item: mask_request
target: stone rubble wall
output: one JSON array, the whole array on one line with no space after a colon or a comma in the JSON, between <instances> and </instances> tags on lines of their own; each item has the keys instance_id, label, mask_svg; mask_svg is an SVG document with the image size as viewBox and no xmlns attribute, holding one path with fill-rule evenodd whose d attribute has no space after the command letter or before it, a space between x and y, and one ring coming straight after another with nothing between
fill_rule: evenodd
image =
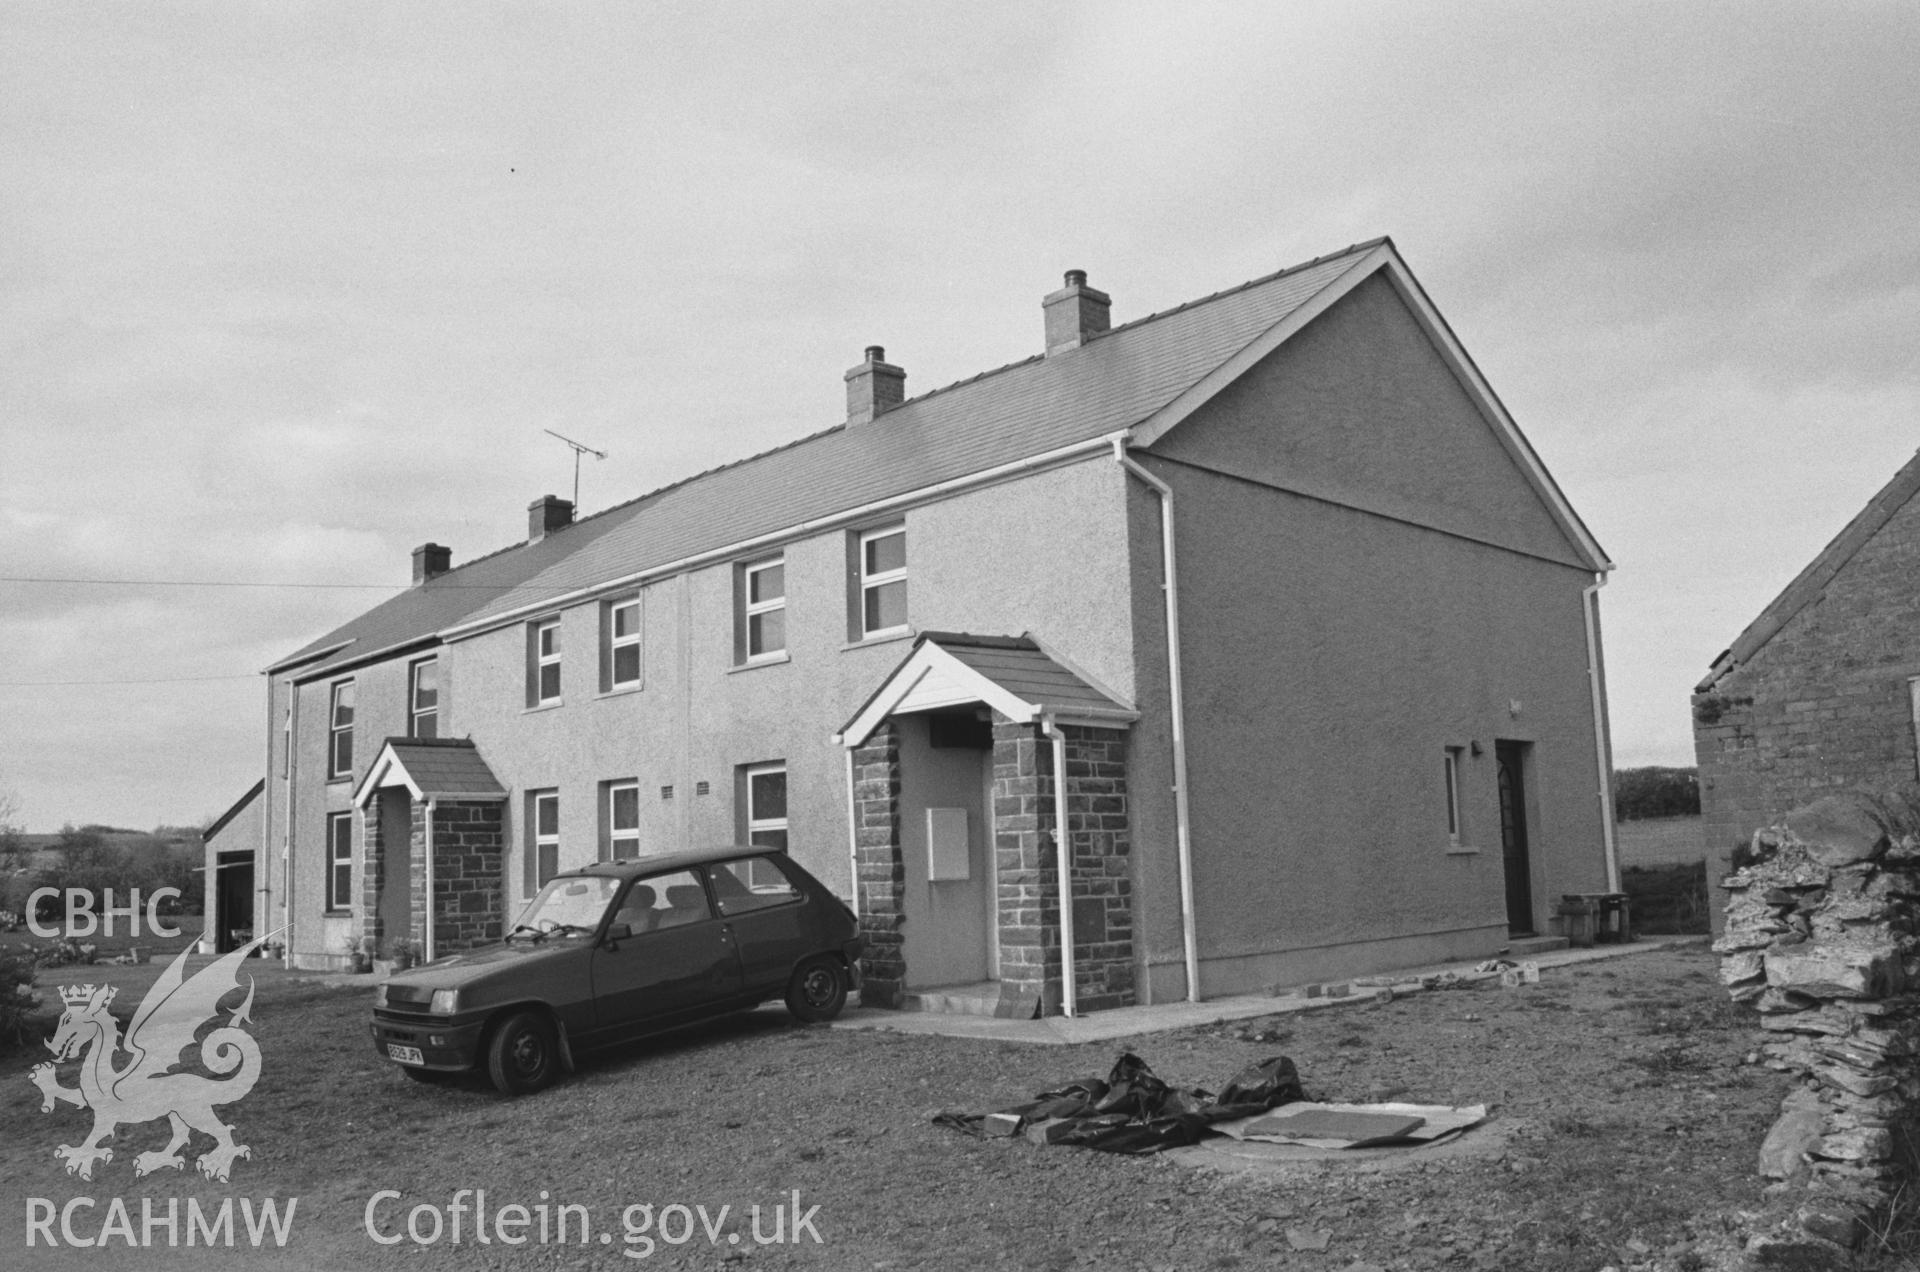
<instances>
[{"instance_id":1,"label":"stone rubble wall","mask_svg":"<svg viewBox=\"0 0 1920 1272\"><path fill-rule=\"evenodd\" d=\"M1720 976L1734 999L1755 1007L1764 1039L1759 1050L1767 1067L1800 1076L1760 1153L1760 1173L1778 1181L1769 1187L1771 1230L1754 1236L1753 1249L1783 1255L1787 1246L1859 1243L1869 1215L1901 1186L1920 1101L1920 868L1920 840L1889 841L1863 800L1828 797L1753 835L1751 860L1722 883L1729 893L1724 933L1712 946L1722 957Z\"/></svg>"}]
</instances>

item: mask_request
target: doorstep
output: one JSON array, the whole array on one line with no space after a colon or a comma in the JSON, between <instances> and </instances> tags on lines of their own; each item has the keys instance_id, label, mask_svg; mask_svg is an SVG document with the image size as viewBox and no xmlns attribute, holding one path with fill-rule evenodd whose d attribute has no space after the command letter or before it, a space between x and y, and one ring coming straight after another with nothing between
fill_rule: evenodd
<instances>
[{"instance_id":1,"label":"doorstep","mask_svg":"<svg viewBox=\"0 0 1920 1272\"><path fill-rule=\"evenodd\" d=\"M977 983L932 987L908 992L904 997L900 1010L911 1012L934 1012L954 1015L994 1017L1000 996L999 981L983 981Z\"/></svg>"}]
</instances>

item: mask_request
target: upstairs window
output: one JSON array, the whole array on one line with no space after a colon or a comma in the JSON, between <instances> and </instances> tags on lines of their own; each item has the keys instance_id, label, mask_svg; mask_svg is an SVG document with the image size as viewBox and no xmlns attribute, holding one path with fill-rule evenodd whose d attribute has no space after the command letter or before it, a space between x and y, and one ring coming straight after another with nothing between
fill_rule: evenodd
<instances>
[{"instance_id":1,"label":"upstairs window","mask_svg":"<svg viewBox=\"0 0 1920 1272\"><path fill-rule=\"evenodd\" d=\"M743 770L744 810L748 843L756 847L771 847L785 852L788 848L787 771L784 763L748 766Z\"/></svg>"},{"instance_id":2,"label":"upstairs window","mask_svg":"<svg viewBox=\"0 0 1920 1272\"><path fill-rule=\"evenodd\" d=\"M605 606L605 690L637 688L642 684L641 603L638 596L607 602Z\"/></svg>"},{"instance_id":3,"label":"upstairs window","mask_svg":"<svg viewBox=\"0 0 1920 1272\"><path fill-rule=\"evenodd\" d=\"M530 625L528 629L528 706L556 703L561 699L561 633L559 617L554 617Z\"/></svg>"},{"instance_id":4,"label":"upstairs window","mask_svg":"<svg viewBox=\"0 0 1920 1272\"><path fill-rule=\"evenodd\" d=\"M786 651L785 620L786 595L783 557L776 557L743 566L741 583L741 652L744 661L750 662L778 657Z\"/></svg>"},{"instance_id":5,"label":"upstairs window","mask_svg":"<svg viewBox=\"0 0 1920 1272\"><path fill-rule=\"evenodd\" d=\"M353 765L353 730L355 711L355 682L350 679L334 683L331 688L328 776L333 777L350 776Z\"/></svg>"},{"instance_id":6,"label":"upstairs window","mask_svg":"<svg viewBox=\"0 0 1920 1272\"><path fill-rule=\"evenodd\" d=\"M607 860L638 857L640 852L639 811L639 785L636 780L604 783L605 795L603 810L605 828L603 858Z\"/></svg>"},{"instance_id":7,"label":"upstairs window","mask_svg":"<svg viewBox=\"0 0 1920 1272\"><path fill-rule=\"evenodd\" d=\"M350 909L352 881L352 813L341 813L328 816L328 865L326 899L326 909L336 911Z\"/></svg>"},{"instance_id":8,"label":"upstairs window","mask_svg":"<svg viewBox=\"0 0 1920 1272\"><path fill-rule=\"evenodd\" d=\"M529 792L527 796L526 891L529 895L550 880L559 870L560 827L559 820L559 796L556 790Z\"/></svg>"},{"instance_id":9,"label":"upstairs window","mask_svg":"<svg viewBox=\"0 0 1920 1272\"><path fill-rule=\"evenodd\" d=\"M432 739L437 737L438 692L437 658L425 658L411 663L409 674L409 736L418 739Z\"/></svg>"},{"instance_id":10,"label":"upstairs window","mask_svg":"<svg viewBox=\"0 0 1920 1272\"><path fill-rule=\"evenodd\" d=\"M862 533L859 537L859 637L866 638L906 631L908 625L906 532L903 524Z\"/></svg>"}]
</instances>

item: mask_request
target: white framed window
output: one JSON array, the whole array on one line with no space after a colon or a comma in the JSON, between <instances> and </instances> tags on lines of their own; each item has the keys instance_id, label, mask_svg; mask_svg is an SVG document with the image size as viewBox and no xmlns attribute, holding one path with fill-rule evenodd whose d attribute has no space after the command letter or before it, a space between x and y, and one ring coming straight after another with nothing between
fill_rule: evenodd
<instances>
[{"instance_id":1,"label":"white framed window","mask_svg":"<svg viewBox=\"0 0 1920 1272\"><path fill-rule=\"evenodd\" d=\"M1920 677L1910 677L1908 682L1913 739L1915 743L1916 755L1916 777L1920 777Z\"/></svg>"},{"instance_id":2,"label":"white framed window","mask_svg":"<svg viewBox=\"0 0 1920 1272\"><path fill-rule=\"evenodd\" d=\"M437 658L429 657L414 661L409 668L409 736L418 739L432 739L437 737L438 689Z\"/></svg>"},{"instance_id":3,"label":"white framed window","mask_svg":"<svg viewBox=\"0 0 1920 1272\"><path fill-rule=\"evenodd\" d=\"M743 637L745 662L763 660L783 654L786 650L785 619L786 598L784 557L780 556L748 564L742 570Z\"/></svg>"},{"instance_id":4,"label":"white framed window","mask_svg":"<svg viewBox=\"0 0 1920 1272\"><path fill-rule=\"evenodd\" d=\"M1444 752L1443 767L1446 808L1446 821L1449 846L1458 848L1463 840L1459 774L1462 748L1449 746Z\"/></svg>"},{"instance_id":5,"label":"white framed window","mask_svg":"<svg viewBox=\"0 0 1920 1272\"><path fill-rule=\"evenodd\" d=\"M529 896L558 873L560 841L559 793L553 790L527 792L526 843L526 891Z\"/></svg>"},{"instance_id":6,"label":"white framed window","mask_svg":"<svg viewBox=\"0 0 1920 1272\"><path fill-rule=\"evenodd\" d=\"M787 770L784 762L747 766L742 770L744 793L744 816L747 842L756 847L768 847L786 851L789 844Z\"/></svg>"},{"instance_id":7,"label":"white framed window","mask_svg":"<svg viewBox=\"0 0 1920 1272\"><path fill-rule=\"evenodd\" d=\"M906 529L903 523L862 533L859 537L859 635L864 638L906 631L908 624L907 559Z\"/></svg>"},{"instance_id":8,"label":"white framed window","mask_svg":"<svg viewBox=\"0 0 1920 1272\"><path fill-rule=\"evenodd\" d=\"M352 865L353 853L351 812L328 815L327 824L328 859L326 905L327 910L346 910L351 908L352 896Z\"/></svg>"},{"instance_id":9,"label":"white framed window","mask_svg":"<svg viewBox=\"0 0 1920 1272\"><path fill-rule=\"evenodd\" d=\"M347 679L331 685L328 774L330 778L350 775L353 767L353 736L355 712L355 680Z\"/></svg>"},{"instance_id":10,"label":"white framed window","mask_svg":"<svg viewBox=\"0 0 1920 1272\"><path fill-rule=\"evenodd\" d=\"M529 630L529 667L528 706L560 702L561 698L561 622L557 616L531 624Z\"/></svg>"},{"instance_id":11,"label":"white framed window","mask_svg":"<svg viewBox=\"0 0 1920 1272\"><path fill-rule=\"evenodd\" d=\"M639 784L637 780L604 783L603 817L606 830L603 839L603 860L630 858L640 856L639 805Z\"/></svg>"},{"instance_id":12,"label":"white framed window","mask_svg":"<svg viewBox=\"0 0 1920 1272\"><path fill-rule=\"evenodd\" d=\"M640 687L642 680L642 646L641 601L636 597L610 602L607 607L607 669L606 688L610 690Z\"/></svg>"}]
</instances>

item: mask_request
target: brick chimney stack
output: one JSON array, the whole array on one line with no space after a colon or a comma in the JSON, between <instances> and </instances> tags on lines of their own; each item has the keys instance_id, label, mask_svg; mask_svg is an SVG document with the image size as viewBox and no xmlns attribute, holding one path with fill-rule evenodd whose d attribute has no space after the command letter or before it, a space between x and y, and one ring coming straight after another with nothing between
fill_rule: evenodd
<instances>
[{"instance_id":1,"label":"brick chimney stack","mask_svg":"<svg viewBox=\"0 0 1920 1272\"><path fill-rule=\"evenodd\" d=\"M847 424L851 426L868 423L881 414L901 404L905 400L904 385L906 371L886 362L884 347L868 346L863 363L845 372L848 408Z\"/></svg>"},{"instance_id":2,"label":"brick chimney stack","mask_svg":"<svg viewBox=\"0 0 1920 1272\"><path fill-rule=\"evenodd\" d=\"M447 572L450 568L450 548L433 543L425 543L412 550L412 581L415 586Z\"/></svg>"},{"instance_id":3,"label":"brick chimney stack","mask_svg":"<svg viewBox=\"0 0 1920 1272\"><path fill-rule=\"evenodd\" d=\"M1108 294L1087 286L1085 270L1066 270L1063 288L1043 298L1045 322L1046 352L1049 356L1078 348L1094 336L1109 330L1111 298Z\"/></svg>"},{"instance_id":4,"label":"brick chimney stack","mask_svg":"<svg viewBox=\"0 0 1920 1272\"><path fill-rule=\"evenodd\" d=\"M574 506L571 502L552 495L545 495L529 504L529 542L537 542L553 531L564 528L573 522Z\"/></svg>"}]
</instances>

